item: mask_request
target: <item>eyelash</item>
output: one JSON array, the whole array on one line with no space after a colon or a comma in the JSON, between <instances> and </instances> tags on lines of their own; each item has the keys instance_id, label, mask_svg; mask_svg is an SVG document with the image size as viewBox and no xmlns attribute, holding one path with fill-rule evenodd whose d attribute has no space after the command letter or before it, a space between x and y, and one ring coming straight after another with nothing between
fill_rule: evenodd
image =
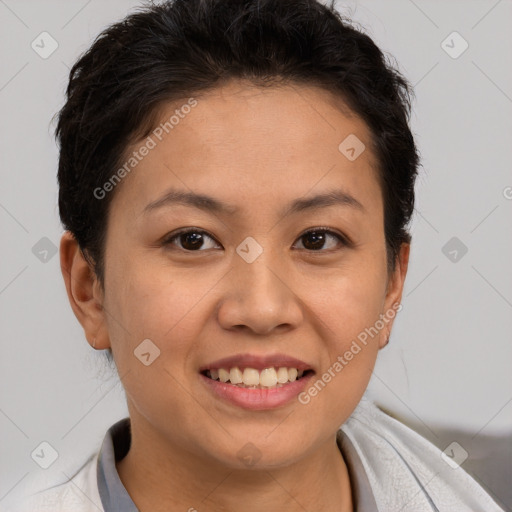
<instances>
[{"instance_id":1,"label":"eyelash","mask_svg":"<svg viewBox=\"0 0 512 512\"><path fill-rule=\"evenodd\" d=\"M351 241L346 237L326 227L318 227L309 229L300 235L297 240L299 240L311 233L326 234L335 237L343 247L352 247ZM174 233L163 241L163 246L172 245L172 242L177 239L182 235L190 233L205 235L215 241L215 243L220 244L216 239L207 232L198 228L185 228ZM329 253L338 249L316 250L300 249L312 253L320 253L325 252ZM177 247L177 249L187 253L201 252L205 252L205 250L201 250L193 251Z\"/></svg>"}]
</instances>

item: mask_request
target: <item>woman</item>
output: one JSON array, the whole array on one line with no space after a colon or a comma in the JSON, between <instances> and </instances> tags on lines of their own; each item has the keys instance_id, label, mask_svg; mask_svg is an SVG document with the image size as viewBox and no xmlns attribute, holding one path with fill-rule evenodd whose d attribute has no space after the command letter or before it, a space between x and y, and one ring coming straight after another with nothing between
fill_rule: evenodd
<instances>
[{"instance_id":1,"label":"woman","mask_svg":"<svg viewBox=\"0 0 512 512\"><path fill-rule=\"evenodd\" d=\"M130 416L111 426L101 447L70 480L32 494L19 510L106 511L214 510L431 511L500 511L499 507L461 467L456 455L448 462L432 444L381 411L364 396L379 350L387 344L400 303L408 265L411 236L406 229L414 208L414 184L420 159L409 127L410 91L407 81L389 65L370 38L356 30L332 8L311 0L178 0L145 8L106 29L71 69L67 100L59 115L59 209L65 230L60 247L61 265L70 303L90 345L113 358L126 393Z\"/></svg>"}]
</instances>

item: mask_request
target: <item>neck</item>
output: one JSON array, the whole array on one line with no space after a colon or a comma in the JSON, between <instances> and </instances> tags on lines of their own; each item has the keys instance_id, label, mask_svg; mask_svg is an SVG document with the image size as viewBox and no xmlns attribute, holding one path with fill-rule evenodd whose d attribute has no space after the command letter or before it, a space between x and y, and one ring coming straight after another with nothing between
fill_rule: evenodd
<instances>
[{"instance_id":1,"label":"neck","mask_svg":"<svg viewBox=\"0 0 512 512\"><path fill-rule=\"evenodd\" d=\"M140 512L156 512L172 510L179 510L207 512L230 511L243 508L244 512L254 512L267 509L278 510L282 507L288 511L321 510L327 512L353 512L353 507L350 480L345 462L336 442L335 436L310 455L286 467L256 468L241 469L224 466L217 461L205 459L160 439L154 432L149 433L139 428L138 422L131 422L132 440L128 454L116 464L120 479Z\"/></svg>"}]
</instances>

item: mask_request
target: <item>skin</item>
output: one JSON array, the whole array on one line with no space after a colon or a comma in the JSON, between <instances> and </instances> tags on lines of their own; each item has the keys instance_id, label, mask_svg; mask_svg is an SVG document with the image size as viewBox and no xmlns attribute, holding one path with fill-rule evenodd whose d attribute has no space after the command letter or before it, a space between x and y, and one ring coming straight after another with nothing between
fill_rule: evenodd
<instances>
[{"instance_id":1,"label":"skin","mask_svg":"<svg viewBox=\"0 0 512 512\"><path fill-rule=\"evenodd\" d=\"M312 86L274 86L263 90L242 81L234 81L197 97L198 105L146 156L115 190L108 222L105 255L105 281L102 287L68 232L63 235L60 250L62 271L72 309L83 327L88 341L95 349L111 348L126 393L132 428L132 449L116 466L122 481L140 511L197 510L201 511L238 510L297 510L352 511L354 506L348 469L335 441L337 429L350 416L367 387L379 351L385 344L392 326L392 319L306 406L294 401L273 410L249 411L223 401L208 391L198 374L201 365L238 353L269 354L284 353L308 362L320 377L346 351L359 334L400 302L408 264L409 244L403 244L394 273L387 273L383 217L383 204L368 127L328 91ZM207 194L240 209L238 215L216 214L177 204L142 214L146 205L162 197L170 187ZM283 217L281 209L291 201L341 187L363 205L364 211L345 205L334 205ZM163 238L183 227L195 227L208 232L200 252L181 249L179 238L165 246ZM352 244L347 247L329 235L320 250L311 250L304 230L325 226L348 237ZM355 161L349 161L337 148L349 134L356 134L367 148ZM162 351L152 364L145 367L132 352L147 337ZM253 263L247 263L235 250L247 236L253 237L264 251ZM254 466L246 466L236 453L250 441L262 456ZM160 119L167 120L185 101L164 106Z\"/></svg>"}]
</instances>

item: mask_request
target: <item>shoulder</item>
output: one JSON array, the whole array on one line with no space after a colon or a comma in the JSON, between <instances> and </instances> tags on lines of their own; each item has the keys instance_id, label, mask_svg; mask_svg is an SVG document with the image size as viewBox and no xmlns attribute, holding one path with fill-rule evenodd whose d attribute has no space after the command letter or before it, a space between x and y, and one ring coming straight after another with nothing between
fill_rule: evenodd
<instances>
[{"instance_id":1,"label":"shoulder","mask_svg":"<svg viewBox=\"0 0 512 512\"><path fill-rule=\"evenodd\" d=\"M407 509L419 511L444 510L456 510L460 512L504 512L482 487L460 466L449 462L441 450L416 432L378 408L370 399L364 396L357 408L339 429L347 436L361 460L380 510L399 510L407 504Z\"/></svg>"},{"instance_id":2,"label":"shoulder","mask_svg":"<svg viewBox=\"0 0 512 512\"><path fill-rule=\"evenodd\" d=\"M2 505L1 512L103 512L104 510L98 490L97 479L97 467L99 452L91 455L79 469L67 479L62 472L64 478L57 482L55 477L39 476L31 479L19 486L20 487L12 496L8 496Z\"/></svg>"}]
</instances>

